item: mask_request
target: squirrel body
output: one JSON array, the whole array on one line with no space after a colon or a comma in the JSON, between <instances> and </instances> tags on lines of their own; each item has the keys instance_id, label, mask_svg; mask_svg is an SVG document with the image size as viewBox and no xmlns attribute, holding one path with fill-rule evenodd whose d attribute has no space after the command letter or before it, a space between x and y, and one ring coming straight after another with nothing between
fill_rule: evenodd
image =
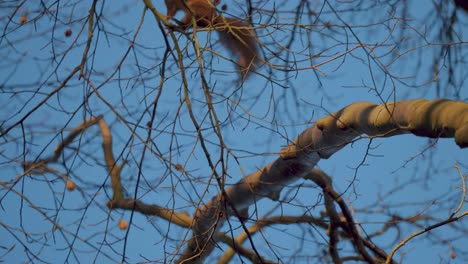
<instances>
[{"instance_id":1,"label":"squirrel body","mask_svg":"<svg viewBox=\"0 0 468 264\"><path fill-rule=\"evenodd\" d=\"M185 0L185 4L183 0L165 0L167 11L167 18L172 19L178 24L185 28L192 26L192 17L194 17L198 27L211 27L219 33L220 37L220 41L234 56L238 56L238 65L244 80L247 78L251 69L256 68L259 60L258 51L258 44L254 32L249 29L250 25L248 22L234 18L226 18L218 14L216 10L216 6L220 0ZM173 17L179 11L184 11L184 17L179 21Z\"/></svg>"}]
</instances>

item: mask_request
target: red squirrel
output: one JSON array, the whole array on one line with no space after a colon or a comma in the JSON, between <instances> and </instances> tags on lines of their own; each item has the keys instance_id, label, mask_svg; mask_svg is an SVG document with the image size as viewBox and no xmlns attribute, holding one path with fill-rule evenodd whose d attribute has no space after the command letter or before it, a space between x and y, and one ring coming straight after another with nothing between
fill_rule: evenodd
<instances>
[{"instance_id":1,"label":"red squirrel","mask_svg":"<svg viewBox=\"0 0 468 264\"><path fill-rule=\"evenodd\" d=\"M165 0L167 11L167 18L172 19L178 24L185 28L192 26L192 16L194 16L198 27L212 27L219 32L220 41L233 55L238 56L238 65L244 81L247 78L251 69L256 68L259 60L258 51L258 45L254 32L249 29L250 23L234 18L226 18L218 14L215 7L221 0L185 0L185 5L183 0ZM180 10L184 12L184 16L181 21L174 19L174 15Z\"/></svg>"}]
</instances>

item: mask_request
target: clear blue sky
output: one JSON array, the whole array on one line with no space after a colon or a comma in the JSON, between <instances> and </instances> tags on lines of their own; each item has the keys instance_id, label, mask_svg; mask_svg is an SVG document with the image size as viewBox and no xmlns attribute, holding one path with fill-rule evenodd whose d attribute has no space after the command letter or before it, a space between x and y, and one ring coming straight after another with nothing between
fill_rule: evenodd
<instances>
[{"instance_id":1,"label":"clear blue sky","mask_svg":"<svg viewBox=\"0 0 468 264\"><path fill-rule=\"evenodd\" d=\"M0 145L1 181L19 180L12 193L0 187L0 259L6 263L22 263L33 257L23 249L28 246L44 263L77 263L122 261L120 255L124 248L129 263L164 260L189 233L161 219L134 214L129 232L117 229L119 219L130 221L131 212L109 211L105 206L110 194L110 180L103 165L100 133L96 126L90 129L73 146L80 149L79 154L71 149L66 151L68 167L51 165L61 173L68 172L79 188L74 192L65 191L62 176L53 173L22 176L21 161L46 158L69 130L91 116L103 115L113 131L115 157L128 161L122 175L127 193L134 196L143 146L141 140L147 137L145 125L150 119L153 101L157 94L165 42L151 13L147 12L138 35L136 48L129 53L119 72L113 74L117 64L123 57L136 31L143 13L143 1L115 1L97 9L102 14L91 50L96 52L88 61L88 70L92 67L91 80L99 89L100 98L93 93L84 107L83 100L93 90L76 76L44 105L8 134ZM435 42L440 24L429 2L427 6L409 6L407 27L395 19L370 27L356 27L355 32L363 43L382 45L374 50L396 79L390 79L359 47L341 58L319 67L321 72L305 69L292 73L284 88L255 74L239 92L235 75L227 72L234 69L230 62L206 55L208 81L213 89L216 110L221 120L232 119L223 125L223 138L237 159L227 158L230 185L276 158L277 152L314 121L353 102L417 98L433 99L439 96L467 101L466 69L456 68L458 89L448 86L437 93L437 83L427 83L439 45L427 45L416 32L428 31L427 40ZM343 192L364 232L371 233L381 227L391 213L406 216L428 213L436 219L445 219L458 204L461 193L459 176L453 166L457 163L467 172L467 151L459 149L452 139L432 140L406 135L388 139L361 140L319 163L319 167L332 176L336 189ZM81 61L86 41L87 24L80 20L88 11L88 1L74 5L62 2L55 31L51 31L56 6L51 6L49 15L39 16L40 4L29 1L16 11L0 3L1 25L11 20L0 43L0 81L3 85L0 94L2 131L23 117L62 81ZM207 187L203 184L209 174L207 162L193 135L194 128L184 107L177 113L181 98L179 73L171 57L166 64L166 79L153 126L153 153L146 151L137 197L146 202L193 214L194 204ZM312 237L327 236L322 230L304 227L274 226L255 236L259 251L270 259L275 257L264 241L269 241L277 254L288 264L287 255L301 256L317 246ZM405 263L452 263L449 255L453 247L462 247L468 243L467 235L451 245L451 236L459 236L449 227L444 227L411 242L400 250ZM322 57L311 60L303 52L308 43L307 34L300 35L292 47L299 68L322 62L356 46L356 38L338 27L328 30L317 26L326 37L312 39L312 52L323 51ZM281 205L271 215L301 215L307 212L317 216L322 209L320 192L313 184L300 181L282 191ZM216 160L219 150L216 137L209 130L200 79L195 64L187 71L194 111L203 126L212 158ZM333 7L342 11L341 16L349 25L359 26L382 20L389 10L378 10L364 4L355 13L343 11L353 5L337 4ZM263 50L270 63L281 63L271 55L290 35L290 26L270 34L260 28L257 33L264 44ZM467 43L468 14L459 12L458 37ZM326 6L317 24L342 24ZM257 210L259 217L279 205L263 199L250 212ZM189 176L176 171L170 173L162 157L184 165ZM396 231L373 241L383 247L394 246ZM207 47L229 58L229 54L215 41L209 41ZM468 47L464 45L450 56L460 57L460 67L468 52ZM278 15L282 24L294 23L290 13ZM448 66L441 63L439 78L446 83ZM270 9L275 2L280 10L288 9L283 2L270 1L263 9ZM23 15L38 19L21 26L17 23ZM257 24L270 22L266 14L253 17ZM360 209L372 210L382 203L387 205L383 211L364 212ZM203 201L216 194L218 188L211 186ZM403 225L404 236L419 229ZM441 237L448 242L441 246L430 241ZM227 9L241 16L234 2ZM334 38L343 42L348 37L349 45L335 45ZM403 44L391 49L398 38L406 38ZM63 37L66 29L73 29L72 37ZM199 34L201 43L207 43L207 34ZM285 73L278 70L275 78L283 79ZM49 220L59 224L62 229L54 229ZM269 69L265 65L259 72L266 75ZM125 126L114 110L130 124ZM437 221L433 219L422 224L421 228ZM303 234L305 238L303 246L297 241ZM236 233L240 232L237 221L233 221ZM57 54L55 62L50 60L53 51ZM231 93L230 102L221 99ZM176 138L170 136L173 129L178 134ZM202 182L190 183L194 177ZM311 23L305 17L300 23ZM165 14L165 7L156 8ZM242 107L234 106L237 99ZM286 5L297 5L294 0ZM99 87L109 77L113 78Z\"/></svg>"}]
</instances>

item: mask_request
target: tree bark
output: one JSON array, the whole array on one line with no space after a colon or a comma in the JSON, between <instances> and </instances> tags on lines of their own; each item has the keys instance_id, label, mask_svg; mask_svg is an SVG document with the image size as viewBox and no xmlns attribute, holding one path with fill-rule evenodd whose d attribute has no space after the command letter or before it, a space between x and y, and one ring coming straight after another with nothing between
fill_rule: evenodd
<instances>
[{"instance_id":1,"label":"tree bark","mask_svg":"<svg viewBox=\"0 0 468 264\"><path fill-rule=\"evenodd\" d=\"M346 107L317 121L314 125L303 132L290 144L281 150L280 157L271 163L249 175L230 187L221 192L196 210L192 226L193 234L178 261L180 263L201 263L213 251L217 238L216 234L228 217L246 209L261 199L266 198L277 200L283 187L303 177L312 170L320 159L326 159L362 134L374 137L388 137L402 134L413 133L414 135L434 138L445 137L453 137L457 145L463 148L468 147L468 104L464 102L439 99L430 101L421 99L417 99L377 105L367 102L357 102Z\"/></svg>"}]
</instances>

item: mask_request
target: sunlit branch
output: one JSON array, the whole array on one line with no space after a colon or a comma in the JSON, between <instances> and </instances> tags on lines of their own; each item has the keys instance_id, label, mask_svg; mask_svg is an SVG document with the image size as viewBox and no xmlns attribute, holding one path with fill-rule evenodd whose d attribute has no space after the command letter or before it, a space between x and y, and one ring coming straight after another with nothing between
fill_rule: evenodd
<instances>
[{"instance_id":1,"label":"sunlit branch","mask_svg":"<svg viewBox=\"0 0 468 264\"><path fill-rule=\"evenodd\" d=\"M260 263L271 264L276 263L276 262L269 260L267 260L260 256L255 252L246 248L240 243L238 243L237 239L230 237L223 233L219 232L218 237L219 241L223 242L229 245L232 250L236 253L248 259L253 263ZM217 263L220 264L224 264L228 263L230 259L223 258L220 258Z\"/></svg>"},{"instance_id":2,"label":"sunlit branch","mask_svg":"<svg viewBox=\"0 0 468 264\"><path fill-rule=\"evenodd\" d=\"M200 262L212 252L216 238L210 235L223 225L225 218L233 214L229 208L233 207L240 211L264 198L268 198L276 201L283 187L305 176L317 163L321 159L326 159L341 149L359 135L364 134L371 136L388 137L403 134L412 133L419 136L432 137L454 137L457 144L462 148L468 146L468 104L460 101L440 100L429 101L420 99L376 105L365 101L352 104L339 111L317 121L315 125L307 129L293 142L281 151L281 155L278 159L244 178L213 198L207 203L198 208L194 216L193 236L178 262L188 260L195 262ZM229 197L230 206L222 206L225 197ZM369 256L361 253L368 263L374 262ZM359 238L355 237L355 242L364 243Z\"/></svg>"}]
</instances>

